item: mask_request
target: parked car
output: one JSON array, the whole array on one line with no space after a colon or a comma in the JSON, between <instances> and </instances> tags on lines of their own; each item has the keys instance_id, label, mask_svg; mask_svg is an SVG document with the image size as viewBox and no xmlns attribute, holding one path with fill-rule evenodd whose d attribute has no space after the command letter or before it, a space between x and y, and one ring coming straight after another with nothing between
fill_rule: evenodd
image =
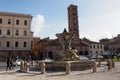
<instances>
[{"instance_id":1,"label":"parked car","mask_svg":"<svg viewBox=\"0 0 120 80\"><path fill-rule=\"evenodd\" d=\"M79 56L80 60L85 61L89 60L90 59L84 56Z\"/></svg>"},{"instance_id":2,"label":"parked car","mask_svg":"<svg viewBox=\"0 0 120 80\"><path fill-rule=\"evenodd\" d=\"M22 61L24 60L21 59L17 59L14 63L13 61L13 65L16 66L20 66Z\"/></svg>"}]
</instances>

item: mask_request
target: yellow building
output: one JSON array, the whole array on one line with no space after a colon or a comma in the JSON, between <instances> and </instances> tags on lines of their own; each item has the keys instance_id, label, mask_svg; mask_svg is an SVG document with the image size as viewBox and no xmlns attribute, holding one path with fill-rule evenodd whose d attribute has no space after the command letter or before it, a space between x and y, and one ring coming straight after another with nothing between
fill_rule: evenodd
<instances>
[{"instance_id":1,"label":"yellow building","mask_svg":"<svg viewBox=\"0 0 120 80\"><path fill-rule=\"evenodd\" d=\"M33 32L31 32L30 27L31 29L31 24L32 16L28 14L10 13L12 12L0 12L0 56L4 56L5 57L10 56L19 57L17 58L21 57L25 57L25 55L27 55L31 53L31 41L33 37Z\"/></svg>"}]
</instances>

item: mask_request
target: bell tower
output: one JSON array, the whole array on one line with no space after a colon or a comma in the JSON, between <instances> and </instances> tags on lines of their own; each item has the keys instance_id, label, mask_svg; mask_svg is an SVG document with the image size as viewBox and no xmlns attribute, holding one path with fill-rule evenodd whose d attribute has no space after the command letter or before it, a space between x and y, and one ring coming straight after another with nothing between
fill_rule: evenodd
<instances>
[{"instance_id":1,"label":"bell tower","mask_svg":"<svg viewBox=\"0 0 120 80\"><path fill-rule=\"evenodd\" d=\"M68 29L71 35L73 35L75 40L77 39L78 41L79 37L79 28L78 15L77 6L76 5L72 5L72 4L67 8L68 10Z\"/></svg>"}]
</instances>

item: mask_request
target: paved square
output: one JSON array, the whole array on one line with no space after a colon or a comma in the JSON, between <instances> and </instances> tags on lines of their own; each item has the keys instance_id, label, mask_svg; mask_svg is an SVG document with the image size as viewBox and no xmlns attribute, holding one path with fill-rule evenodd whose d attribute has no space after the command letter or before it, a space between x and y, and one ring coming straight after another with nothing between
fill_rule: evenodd
<instances>
[{"instance_id":1,"label":"paved square","mask_svg":"<svg viewBox=\"0 0 120 80\"><path fill-rule=\"evenodd\" d=\"M108 72L107 67L103 66L102 66L98 68L96 73L92 73L92 72L91 70L81 71L72 71L71 74L67 75L66 76L65 72L48 72L44 75L39 72L41 71L38 71L34 72L36 71L31 71L28 73L23 73L16 70L10 71L0 71L0 80L120 80L120 62L116 62L116 67L113 69L109 71Z\"/></svg>"}]
</instances>

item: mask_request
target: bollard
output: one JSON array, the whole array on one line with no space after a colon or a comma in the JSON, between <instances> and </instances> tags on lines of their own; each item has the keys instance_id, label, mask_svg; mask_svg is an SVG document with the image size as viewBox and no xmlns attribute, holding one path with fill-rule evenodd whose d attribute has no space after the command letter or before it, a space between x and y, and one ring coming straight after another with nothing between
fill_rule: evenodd
<instances>
[{"instance_id":1,"label":"bollard","mask_svg":"<svg viewBox=\"0 0 120 80\"><path fill-rule=\"evenodd\" d=\"M97 65L95 61L94 60L93 67L93 73L96 72L97 72Z\"/></svg>"},{"instance_id":2,"label":"bollard","mask_svg":"<svg viewBox=\"0 0 120 80\"><path fill-rule=\"evenodd\" d=\"M25 60L24 65L24 70L26 73L27 66L27 62Z\"/></svg>"},{"instance_id":3,"label":"bollard","mask_svg":"<svg viewBox=\"0 0 120 80\"><path fill-rule=\"evenodd\" d=\"M31 65L34 66L35 62L33 61L32 60Z\"/></svg>"},{"instance_id":4,"label":"bollard","mask_svg":"<svg viewBox=\"0 0 120 80\"><path fill-rule=\"evenodd\" d=\"M115 62L116 61L112 60L112 68L116 67L115 66Z\"/></svg>"},{"instance_id":5,"label":"bollard","mask_svg":"<svg viewBox=\"0 0 120 80\"><path fill-rule=\"evenodd\" d=\"M101 65L101 60L99 58L98 63L98 67L102 66Z\"/></svg>"},{"instance_id":6,"label":"bollard","mask_svg":"<svg viewBox=\"0 0 120 80\"><path fill-rule=\"evenodd\" d=\"M20 67L20 71L24 71L24 61L22 61Z\"/></svg>"},{"instance_id":7,"label":"bollard","mask_svg":"<svg viewBox=\"0 0 120 80\"><path fill-rule=\"evenodd\" d=\"M25 63L25 72L29 72L29 64L26 60Z\"/></svg>"},{"instance_id":8,"label":"bollard","mask_svg":"<svg viewBox=\"0 0 120 80\"><path fill-rule=\"evenodd\" d=\"M41 64L41 74L45 74L46 73L45 68L45 63L43 61Z\"/></svg>"},{"instance_id":9,"label":"bollard","mask_svg":"<svg viewBox=\"0 0 120 80\"><path fill-rule=\"evenodd\" d=\"M71 66L70 62L66 62L66 74L70 74L71 70Z\"/></svg>"},{"instance_id":10,"label":"bollard","mask_svg":"<svg viewBox=\"0 0 120 80\"><path fill-rule=\"evenodd\" d=\"M29 72L29 63L27 61L27 65L26 72Z\"/></svg>"},{"instance_id":11,"label":"bollard","mask_svg":"<svg viewBox=\"0 0 120 80\"><path fill-rule=\"evenodd\" d=\"M109 60L107 61L108 69L109 70L111 70L112 66L112 62Z\"/></svg>"}]
</instances>

